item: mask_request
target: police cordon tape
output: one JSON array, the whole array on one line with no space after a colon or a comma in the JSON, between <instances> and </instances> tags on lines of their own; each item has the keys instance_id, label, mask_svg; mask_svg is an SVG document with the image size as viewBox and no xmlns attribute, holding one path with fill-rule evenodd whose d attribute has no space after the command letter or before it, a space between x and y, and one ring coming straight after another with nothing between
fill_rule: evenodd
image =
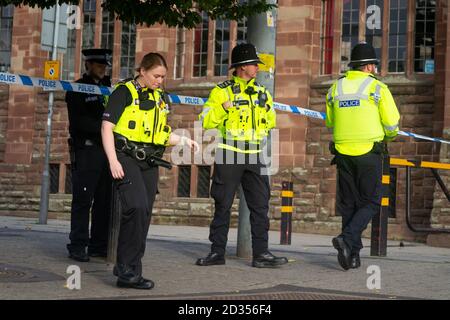
<instances>
[{"instance_id":1,"label":"police cordon tape","mask_svg":"<svg viewBox=\"0 0 450 320\"><path fill-rule=\"evenodd\" d=\"M84 93L104 95L110 95L114 89L112 88L104 86L99 86L59 80L47 80L47 79L7 73L0 73L0 83L12 84L36 87L40 87L46 90L59 91L70 91ZM322 112L312 110L290 105L274 102L273 104L275 109L317 119L325 120L326 114ZM208 100L205 98L169 94L172 103L176 104L201 106ZM450 141L421 135L409 132L399 131L399 135L401 135L418 139L450 144Z\"/></svg>"}]
</instances>

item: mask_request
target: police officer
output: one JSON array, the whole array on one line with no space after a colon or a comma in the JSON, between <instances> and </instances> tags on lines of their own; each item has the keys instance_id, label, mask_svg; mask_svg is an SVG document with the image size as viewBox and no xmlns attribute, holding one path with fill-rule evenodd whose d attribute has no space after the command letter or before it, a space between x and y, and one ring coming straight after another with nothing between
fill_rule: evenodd
<instances>
[{"instance_id":1,"label":"police officer","mask_svg":"<svg viewBox=\"0 0 450 320\"><path fill-rule=\"evenodd\" d=\"M333 129L334 142L330 143L330 150L335 156L332 162L337 164L338 183L337 210L342 214L342 233L331 241L338 252L338 262L344 270L361 267L359 253L362 248L361 235L373 217L380 209L382 193L382 168L383 154L387 153L386 142L392 140L398 133L400 116L391 93L386 85L376 78L378 60L374 49L370 44L360 43L353 48L351 53L350 70L333 84L328 92L326 100L326 125Z\"/></svg>"},{"instance_id":2,"label":"police officer","mask_svg":"<svg viewBox=\"0 0 450 320\"><path fill-rule=\"evenodd\" d=\"M166 146L182 143L198 149L198 144L190 139L173 134L170 127L167 123L167 116L169 112L169 98L160 88L165 78L167 71L167 65L165 60L159 53L150 53L144 56L138 69L139 75L133 79L129 79L119 83L109 99L108 104L103 116L102 131L103 145L108 158L111 174L116 181L122 210L117 252L117 260L113 273L118 276L117 287L141 289L150 289L154 287L154 281L142 277L142 264L141 260L144 255L147 235L150 223L153 205L157 191L158 173L158 165L166 165L161 159Z\"/></svg>"},{"instance_id":3,"label":"police officer","mask_svg":"<svg viewBox=\"0 0 450 320\"><path fill-rule=\"evenodd\" d=\"M205 257L197 260L196 265L205 266L225 264L225 252L230 220L230 211L236 190L241 183L250 212L253 256L252 267L274 267L287 263L287 259L283 257L275 257L268 249L268 239L269 221L268 214L270 194L270 187L268 177L264 172L265 161L261 156L263 146L269 131L276 126L276 114L272 104L272 97L266 89L255 81L260 60L253 45L247 43L236 46L232 51L232 61L231 68L235 68L232 79L219 84L212 90L200 116L204 129L210 129L217 128L221 134L222 140L216 151L216 158L211 189L211 195L215 201L215 208L214 217L210 227L209 239L212 243L210 253Z\"/></svg>"},{"instance_id":4,"label":"police officer","mask_svg":"<svg viewBox=\"0 0 450 320\"><path fill-rule=\"evenodd\" d=\"M65 99L68 107L69 129L70 136L69 143L72 167L72 188L73 196L72 201L70 242L67 246L70 258L83 262L89 261L89 256L96 257L106 257L107 247L111 184L107 161L102 145L101 136L101 124L105 98L101 95L97 95L88 93L68 92ZM105 75L106 66L110 64L111 50L103 49L88 49L82 51L84 57L86 71L77 83L106 86L111 86L110 78ZM89 216L92 208L91 229L89 234Z\"/></svg>"}]
</instances>

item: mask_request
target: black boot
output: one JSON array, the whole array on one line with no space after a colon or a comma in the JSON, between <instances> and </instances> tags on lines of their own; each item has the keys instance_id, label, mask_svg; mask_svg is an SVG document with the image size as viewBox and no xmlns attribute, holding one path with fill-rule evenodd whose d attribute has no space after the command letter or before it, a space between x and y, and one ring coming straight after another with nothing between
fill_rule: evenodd
<instances>
[{"instance_id":1,"label":"black boot","mask_svg":"<svg viewBox=\"0 0 450 320\"><path fill-rule=\"evenodd\" d=\"M338 250L338 261L340 265L344 270L348 270L350 267L350 249L345 242L343 237L340 236L338 237L333 238L332 243L335 249Z\"/></svg>"},{"instance_id":2,"label":"black boot","mask_svg":"<svg viewBox=\"0 0 450 320\"><path fill-rule=\"evenodd\" d=\"M124 288L131 288L136 289L149 290L153 288L155 283L151 280L146 279L142 277L136 282L129 282L124 279L120 278L117 281L117 287Z\"/></svg>"},{"instance_id":3,"label":"black boot","mask_svg":"<svg viewBox=\"0 0 450 320\"><path fill-rule=\"evenodd\" d=\"M224 256L214 252L210 252L207 257L204 258L200 258L196 261L196 265L202 266L219 265L223 265L225 264L225 260Z\"/></svg>"},{"instance_id":4,"label":"black boot","mask_svg":"<svg viewBox=\"0 0 450 320\"><path fill-rule=\"evenodd\" d=\"M89 257L87 253L86 252L85 248L76 248L70 247L69 245L67 246L69 253L69 258L80 262L87 262L89 261Z\"/></svg>"},{"instance_id":5,"label":"black boot","mask_svg":"<svg viewBox=\"0 0 450 320\"><path fill-rule=\"evenodd\" d=\"M276 267L288 263L288 259L285 257L278 257L274 256L271 252L267 251L263 253L253 257L252 266L254 267L261 268Z\"/></svg>"},{"instance_id":6,"label":"black boot","mask_svg":"<svg viewBox=\"0 0 450 320\"><path fill-rule=\"evenodd\" d=\"M361 265L360 257L358 252L355 252L351 254L350 268L356 269L360 267Z\"/></svg>"}]
</instances>

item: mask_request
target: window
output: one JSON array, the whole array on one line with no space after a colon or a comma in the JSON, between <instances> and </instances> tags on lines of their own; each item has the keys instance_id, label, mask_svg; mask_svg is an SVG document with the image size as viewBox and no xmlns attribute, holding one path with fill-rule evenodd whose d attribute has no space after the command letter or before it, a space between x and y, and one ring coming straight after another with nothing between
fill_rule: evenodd
<instances>
[{"instance_id":1,"label":"window","mask_svg":"<svg viewBox=\"0 0 450 320\"><path fill-rule=\"evenodd\" d=\"M95 23L96 9L96 0L85 0L83 8L84 17L82 37L82 49L94 48Z\"/></svg>"},{"instance_id":2,"label":"window","mask_svg":"<svg viewBox=\"0 0 450 320\"><path fill-rule=\"evenodd\" d=\"M341 50L341 72L345 72L348 68L348 64L350 61L351 50L358 42L359 31L359 27L360 5L359 7L360 1L358 0L344 0L343 3L342 35Z\"/></svg>"},{"instance_id":3,"label":"window","mask_svg":"<svg viewBox=\"0 0 450 320\"><path fill-rule=\"evenodd\" d=\"M67 29L67 48L63 58L62 69L62 80L74 80L75 76L75 63L76 41L76 29Z\"/></svg>"},{"instance_id":4,"label":"window","mask_svg":"<svg viewBox=\"0 0 450 320\"><path fill-rule=\"evenodd\" d=\"M413 72L434 74L434 55L436 24L436 0L391 0L387 1L379 0L344 0L340 2L328 0L323 0L322 4L321 51L321 74L327 74L331 67L327 65L327 53L331 58L332 54L328 51L327 40L331 33L329 19L333 17L332 1L336 7L342 6L342 23L340 51L340 72L345 72L348 68L352 48L362 39L374 47L380 63L379 68L381 75L389 73L404 73L410 76ZM408 17L415 18L414 23L408 22Z\"/></svg>"},{"instance_id":5,"label":"window","mask_svg":"<svg viewBox=\"0 0 450 320\"><path fill-rule=\"evenodd\" d=\"M210 191L210 187L211 167L209 166L199 166L198 169L197 191L197 197L200 198L209 198Z\"/></svg>"},{"instance_id":6,"label":"window","mask_svg":"<svg viewBox=\"0 0 450 320\"><path fill-rule=\"evenodd\" d=\"M113 50L114 40L114 13L111 13L106 10L103 10L102 15L102 21L101 44L101 48ZM106 70L106 74L111 74L112 66L108 66ZM111 65L113 62L113 60L111 60Z\"/></svg>"},{"instance_id":7,"label":"window","mask_svg":"<svg viewBox=\"0 0 450 320\"><path fill-rule=\"evenodd\" d=\"M12 32L14 7L14 6L11 4L0 8L0 72L5 72L9 70L11 61L11 54Z\"/></svg>"},{"instance_id":8,"label":"window","mask_svg":"<svg viewBox=\"0 0 450 320\"><path fill-rule=\"evenodd\" d=\"M186 45L185 35L186 33L184 28L177 28L176 35L176 45L174 74L174 78L177 79L183 78L184 74L184 65L185 43Z\"/></svg>"},{"instance_id":9,"label":"window","mask_svg":"<svg viewBox=\"0 0 450 320\"><path fill-rule=\"evenodd\" d=\"M190 191L191 183L190 185L191 177L191 166L178 166L178 181L177 196L180 197L190 197Z\"/></svg>"},{"instance_id":10,"label":"window","mask_svg":"<svg viewBox=\"0 0 450 320\"><path fill-rule=\"evenodd\" d=\"M416 7L415 40L414 70L416 72L434 73L434 55L435 33L435 25L436 1L432 0L416 0Z\"/></svg>"},{"instance_id":11,"label":"window","mask_svg":"<svg viewBox=\"0 0 450 320\"><path fill-rule=\"evenodd\" d=\"M201 77L206 76L207 68L208 46L209 19L206 13L202 12L202 23L195 28L194 32L193 69L193 77Z\"/></svg>"},{"instance_id":12,"label":"window","mask_svg":"<svg viewBox=\"0 0 450 320\"><path fill-rule=\"evenodd\" d=\"M59 192L59 181L60 169L60 165L59 163L57 164L49 164L49 169L50 191L48 191L52 194L55 194Z\"/></svg>"},{"instance_id":13,"label":"window","mask_svg":"<svg viewBox=\"0 0 450 320\"><path fill-rule=\"evenodd\" d=\"M381 52L382 42L383 13L383 7L384 9L383 0L366 0L366 25L365 36L366 42L372 45L375 49L376 55L380 61L379 68L382 68Z\"/></svg>"},{"instance_id":14,"label":"window","mask_svg":"<svg viewBox=\"0 0 450 320\"><path fill-rule=\"evenodd\" d=\"M237 26L237 44L243 43L247 42L247 24L248 18L246 17L245 16L242 20L238 21Z\"/></svg>"},{"instance_id":15,"label":"window","mask_svg":"<svg viewBox=\"0 0 450 320\"><path fill-rule=\"evenodd\" d=\"M405 72L406 64L405 66L407 50L406 42L407 20L407 0L390 0L390 9L389 43L388 62L388 72L396 73L401 72Z\"/></svg>"},{"instance_id":16,"label":"window","mask_svg":"<svg viewBox=\"0 0 450 320\"><path fill-rule=\"evenodd\" d=\"M121 48L121 53L120 78L123 79L131 77L134 77L135 71L135 60L136 38L136 24L131 24L123 23L122 27Z\"/></svg>"},{"instance_id":17,"label":"window","mask_svg":"<svg viewBox=\"0 0 450 320\"><path fill-rule=\"evenodd\" d=\"M321 57L320 66L321 74L332 74L333 42L333 32L334 10L334 0L325 0L322 1L321 34Z\"/></svg>"},{"instance_id":18,"label":"window","mask_svg":"<svg viewBox=\"0 0 450 320\"><path fill-rule=\"evenodd\" d=\"M230 22L227 20L216 20L215 41L215 53L214 76L224 76L228 75L228 61L230 42Z\"/></svg>"}]
</instances>

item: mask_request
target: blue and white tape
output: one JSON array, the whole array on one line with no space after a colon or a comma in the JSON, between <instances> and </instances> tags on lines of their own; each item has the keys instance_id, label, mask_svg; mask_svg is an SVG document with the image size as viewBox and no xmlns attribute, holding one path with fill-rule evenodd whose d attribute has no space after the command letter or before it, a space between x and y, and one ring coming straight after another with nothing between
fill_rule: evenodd
<instances>
[{"instance_id":1,"label":"blue and white tape","mask_svg":"<svg viewBox=\"0 0 450 320\"><path fill-rule=\"evenodd\" d=\"M32 77L7 73L0 73L0 83L13 84L36 87L40 87L46 90L57 91L69 91L94 94L110 95L114 89L109 87L84 84L66 81L54 80L49 80L41 78ZM292 113L302 115L307 117L325 120L326 116L325 113L290 105L274 102L274 108L278 110ZM202 106L207 100L206 98L186 96L170 94L170 98L173 104L191 105ZM409 132L399 131L399 135L401 135L418 139L448 144L450 144L450 142L442 139L425 136Z\"/></svg>"},{"instance_id":2,"label":"blue and white tape","mask_svg":"<svg viewBox=\"0 0 450 320\"><path fill-rule=\"evenodd\" d=\"M35 87L40 87L46 90L51 91L71 91L85 93L106 95L110 95L113 89L109 87L92 85L65 81L53 80L49 80L41 78L31 77L23 75L18 75L7 73L0 73L0 82L8 84L14 84Z\"/></svg>"}]
</instances>

